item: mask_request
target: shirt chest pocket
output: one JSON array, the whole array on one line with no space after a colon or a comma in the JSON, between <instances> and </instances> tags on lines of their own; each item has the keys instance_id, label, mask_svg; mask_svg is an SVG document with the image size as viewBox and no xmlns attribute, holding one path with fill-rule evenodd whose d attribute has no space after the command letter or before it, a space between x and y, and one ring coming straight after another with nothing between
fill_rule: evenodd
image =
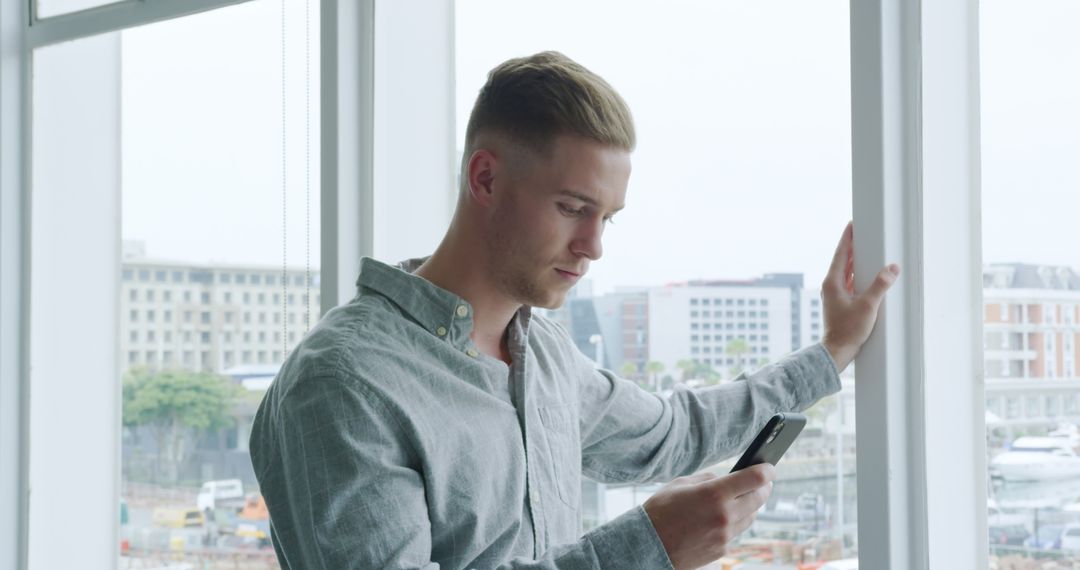
<instances>
[{"instance_id":1,"label":"shirt chest pocket","mask_svg":"<svg viewBox=\"0 0 1080 570\"><path fill-rule=\"evenodd\" d=\"M543 434L550 454L551 472L559 498L570 507L579 509L581 487L580 478L581 455L578 423L574 408L570 403L552 406L540 407L538 411L543 427Z\"/></svg>"}]
</instances>

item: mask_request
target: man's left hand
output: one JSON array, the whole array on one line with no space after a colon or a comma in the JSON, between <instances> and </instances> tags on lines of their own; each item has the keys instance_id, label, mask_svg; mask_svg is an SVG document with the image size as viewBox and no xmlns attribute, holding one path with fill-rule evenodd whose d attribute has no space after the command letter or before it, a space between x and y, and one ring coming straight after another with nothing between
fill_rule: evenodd
<instances>
[{"instance_id":1,"label":"man's left hand","mask_svg":"<svg viewBox=\"0 0 1080 570\"><path fill-rule=\"evenodd\" d=\"M855 357L868 338L876 322L879 307L886 293L897 279L900 272L899 265L891 264L881 270L866 292L856 293L854 286L853 224L849 222L838 245L832 264L822 285L822 292L825 332L822 343L832 356L838 371L843 371Z\"/></svg>"}]
</instances>

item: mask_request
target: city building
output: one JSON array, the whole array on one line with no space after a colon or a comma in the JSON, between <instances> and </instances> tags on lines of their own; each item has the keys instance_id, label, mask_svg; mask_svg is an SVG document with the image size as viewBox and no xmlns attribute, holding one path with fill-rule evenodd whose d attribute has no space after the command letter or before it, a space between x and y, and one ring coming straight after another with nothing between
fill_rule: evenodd
<instances>
[{"instance_id":1,"label":"city building","mask_svg":"<svg viewBox=\"0 0 1080 570\"><path fill-rule=\"evenodd\" d=\"M989 428L1005 428L1007 432L1044 430L1060 423L1080 421L1080 381L1077 377L1076 348L1080 343L1080 275L1070 268L1017 263L986 265L983 274L984 336L987 421Z\"/></svg>"},{"instance_id":2,"label":"city building","mask_svg":"<svg viewBox=\"0 0 1080 570\"><path fill-rule=\"evenodd\" d=\"M776 360L802 346L819 341L822 333L822 321L819 295L802 288L802 274L770 274L758 279L741 281L729 280L703 280L670 284L648 290L648 314L649 360L659 362L666 372L677 370L680 361L689 361L707 366L724 377Z\"/></svg>"},{"instance_id":3,"label":"city building","mask_svg":"<svg viewBox=\"0 0 1080 570\"><path fill-rule=\"evenodd\" d=\"M121 270L120 352L124 370L139 365L154 370L172 368L221 373L238 366L253 365L278 365L320 317L319 274L293 267L283 272L281 267L181 263L146 258L137 244L126 244Z\"/></svg>"}]
</instances>

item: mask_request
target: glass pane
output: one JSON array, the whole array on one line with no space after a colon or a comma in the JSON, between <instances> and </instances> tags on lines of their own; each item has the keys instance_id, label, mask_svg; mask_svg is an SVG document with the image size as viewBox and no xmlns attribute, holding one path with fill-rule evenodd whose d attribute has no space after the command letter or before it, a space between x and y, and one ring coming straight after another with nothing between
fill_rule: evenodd
<instances>
[{"instance_id":1,"label":"glass pane","mask_svg":"<svg viewBox=\"0 0 1080 570\"><path fill-rule=\"evenodd\" d=\"M1076 353L1080 339L1080 254L1075 241L1075 213L1080 206L1080 175L1074 166L1080 153L1080 84L1069 70L1080 62L1080 40L1073 31L1080 18L1080 5L1067 1L1024 2L997 0L980 4L981 69L984 339L989 486L988 513L991 566L1005 568L1034 563L1024 559L1041 559L1040 567L1072 567L1080 558L1080 511L1080 433L1080 397Z\"/></svg>"},{"instance_id":2,"label":"glass pane","mask_svg":"<svg viewBox=\"0 0 1080 570\"><path fill-rule=\"evenodd\" d=\"M37 6L37 14L38 18L45 18L116 3L122 0L36 0Z\"/></svg>"},{"instance_id":3,"label":"glass pane","mask_svg":"<svg viewBox=\"0 0 1080 570\"><path fill-rule=\"evenodd\" d=\"M557 49L602 76L620 92L634 113L638 137L626 208L605 231L604 254L561 309L550 314L565 324L583 353L647 390L667 392L677 384L695 388L723 382L820 340L822 321L818 289L851 211L848 7L846 3L681 1L675 3L554 1L540 5L473 0L456 4L457 111L459 152L471 108L489 70L507 59ZM856 557L854 377L850 370L843 376L844 390L809 409L809 426L780 464L779 479L767 506L729 555L749 568L754 561L771 561L769 568L795 568L800 564ZM605 485L583 479L583 524L590 529L647 500L661 485ZM713 467L717 473L727 473L735 459Z\"/></svg>"},{"instance_id":4,"label":"glass pane","mask_svg":"<svg viewBox=\"0 0 1080 570\"><path fill-rule=\"evenodd\" d=\"M123 461L123 493L130 514L126 534L131 560L157 559L178 548L186 561L223 563L241 551L250 567L277 568L270 542L267 511L260 497L248 451L249 426L263 394L283 361L319 317L318 52L317 24L310 25L310 58L305 56L305 4L317 11L318 2L288 3L287 30L281 31L282 3L264 0L129 31L123 37L123 247L119 346L125 378ZM161 430L172 410L151 400L164 389L183 394L198 390L211 394L191 415L183 431ZM285 60L282 55L282 33L286 33ZM283 175L288 186L283 204ZM316 11L306 21L318 23Z\"/></svg>"},{"instance_id":5,"label":"glass pane","mask_svg":"<svg viewBox=\"0 0 1080 570\"><path fill-rule=\"evenodd\" d=\"M248 453L249 425L266 388L287 356L320 317L320 256L318 2L287 3L283 30L282 2L260 0L35 51L35 142L33 319L35 362L40 364L32 381L36 433L34 477L44 491L88 483L96 489L120 488L120 506L110 500L95 521L119 516L119 544L101 544L110 553L120 550L120 568L278 568L268 533L270 524ZM57 517L71 516L46 495L32 506L35 565L66 568L65 556L85 557L83 550L48 549ZM121 481L98 481L66 469L52 469L67 455L78 461L86 453L113 471L107 455L83 433L96 430L120 442ZM66 422L80 422L78 431L57 440L52 433ZM74 281L80 283L78 295L65 293ZM98 414L98 399L112 406Z\"/></svg>"}]
</instances>

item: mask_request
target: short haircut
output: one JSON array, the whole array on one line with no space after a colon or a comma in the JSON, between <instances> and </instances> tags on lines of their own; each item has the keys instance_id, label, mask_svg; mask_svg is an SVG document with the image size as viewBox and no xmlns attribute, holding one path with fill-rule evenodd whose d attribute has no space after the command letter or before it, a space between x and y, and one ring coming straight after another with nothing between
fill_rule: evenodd
<instances>
[{"instance_id":1,"label":"short haircut","mask_svg":"<svg viewBox=\"0 0 1080 570\"><path fill-rule=\"evenodd\" d=\"M575 135L631 152L637 143L632 116L626 102L605 80L559 52L545 51L531 56L511 59L494 68L478 95L467 126L463 162L463 174L469 158L477 148L480 134L493 134L504 137L512 143L547 156L556 138L562 135Z\"/></svg>"}]
</instances>

